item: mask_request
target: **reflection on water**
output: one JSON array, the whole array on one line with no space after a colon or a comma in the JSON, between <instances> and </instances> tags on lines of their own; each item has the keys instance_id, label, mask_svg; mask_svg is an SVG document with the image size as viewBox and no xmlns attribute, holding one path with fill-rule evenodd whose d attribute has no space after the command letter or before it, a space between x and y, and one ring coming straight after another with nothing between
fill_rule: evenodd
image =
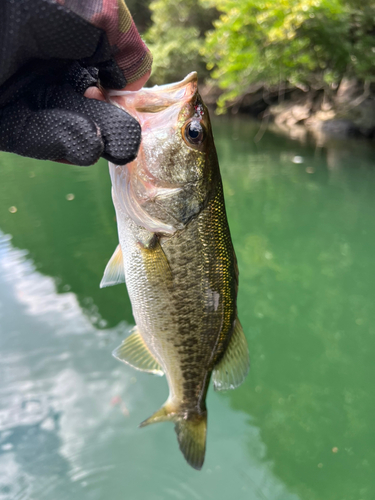
<instances>
[{"instance_id":1,"label":"reflection on water","mask_svg":"<svg viewBox=\"0 0 375 500\"><path fill-rule=\"evenodd\" d=\"M108 347L119 334L117 330L103 332L95 330L83 314L73 293L57 294L53 280L38 273L31 262L25 258L25 252L11 249L9 237L1 236L0 241L0 300L1 306L0 349L0 498L40 498L50 496L58 498L55 490L63 488L62 498L74 493L73 485L90 464L82 464L80 458L81 450L86 447L86 440L94 439L98 443L111 429L100 430L104 421L114 413L110 398L127 391L130 381L112 366L111 358L107 354ZM134 397L129 394L129 408ZM127 331L126 324L119 329ZM94 436L101 431L101 437ZM107 465L99 467L105 469Z\"/></svg>"},{"instance_id":2,"label":"reflection on water","mask_svg":"<svg viewBox=\"0 0 375 500\"><path fill-rule=\"evenodd\" d=\"M116 362L109 354L134 323L125 287L98 288L102 272L117 243L106 162L87 169L34 161L6 154L0 154L0 386L0 500L17 499L163 499L345 500L373 500L375 495L373 418L375 407L373 394L375 339L374 225L375 205L374 149L365 143L332 143L320 148L266 133L258 143L252 140L258 129L247 122L222 120L214 128L224 182L230 226L239 261L240 275L239 311L250 345L252 364L250 376L240 389L221 395L209 393L208 452L202 473L190 470L177 450L169 424L138 430L136 425L163 403L167 394L166 380L142 374Z\"/></svg>"},{"instance_id":3,"label":"reflection on water","mask_svg":"<svg viewBox=\"0 0 375 500\"><path fill-rule=\"evenodd\" d=\"M248 424L246 414L233 412L221 397L212 397L210 403L212 414L220 418L211 424L208 466L202 475L197 477L179 456L169 426L159 426L156 432L138 431L137 425L151 409L165 399L167 388L160 380L122 367L110 356L110 352L130 328L124 323L113 329L96 330L84 314L73 292L58 294L52 279L40 274L22 252L12 248L8 236L0 238L0 292L1 314L0 339L0 499L87 498L144 498L159 499L172 498L185 499L228 498L235 489L237 498L263 499L265 491L271 490L272 498L296 500L273 475L267 462L263 462L265 451L257 428ZM242 440L245 434L251 438L253 452L249 458ZM227 463L228 453L232 460Z\"/></svg>"}]
</instances>

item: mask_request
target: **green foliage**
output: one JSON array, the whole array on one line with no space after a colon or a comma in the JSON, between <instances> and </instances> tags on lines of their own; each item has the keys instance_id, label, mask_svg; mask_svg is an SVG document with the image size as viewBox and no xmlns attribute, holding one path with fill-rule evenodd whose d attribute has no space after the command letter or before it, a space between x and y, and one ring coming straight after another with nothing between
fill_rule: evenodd
<instances>
[{"instance_id":1,"label":"green foliage","mask_svg":"<svg viewBox=\"0 0 375 500\"><path fill-rule=\"evenodd\" d=\"M375 0L164 0L142 0L142 2L130 2L135 18L143 27L150 24L149 16L151 12L151 26L145 34L145 38L154 56L152 83L160 84L179 80L192 70L198 71L201 81L210 77L216 80L223 93L218 104L223 110L228 102L246 93L254 83L262 83L265 87L286 86L299 86L303 88L322 89L337 87L343 77L375 81Z\"/></svg>"},{"instance_id":2,"label":"green foliage","mask_svg":"<svg viewBox=\"0 0 375 500\"><path fill-rule=\"evenodd\" d=\"M150 0L126 0L126 4L131 13L131 14L139 32L143 35L147 29L152 25L151 16L151 12L149 8Z\"/></svg>"},{"instance_id":3,"label":"green foliage","mask_svg":"<svg viewBox=\"0 0 375 500\"><path fill-rule=\"evenodd\" d=\"M212 21L217 15L216 9L208 6L204 6L197 0L156 0L151 2L149 6L152 12L152 18L153 24L144 37L153 55L154 59L151 83L161 84L180 80L192 71L197 71L202 79L209 74L200 52L204 44L204 33L212 27Z\"/></svg>"},{"instance_id":4,"label":"green foliage","mask_svg":"<svg viewBox=\"0 0 375 500\"><path fill-rule=\"evenodd\" d=\"M221 12L220 18L214 23L215 29L208 34L203 52L213 76L225 92L218 105L224 106L226 102L246 92L250 84L261 81L267 86L277 85L281 82L295 86L308 86L314 88L324 88L333 83L339 83L343 76L354 77L361 79L375 79L375 6L373 2L360 2L351 0L205 0L211 5L215 5Z\"/></svg>"}]
</instances>

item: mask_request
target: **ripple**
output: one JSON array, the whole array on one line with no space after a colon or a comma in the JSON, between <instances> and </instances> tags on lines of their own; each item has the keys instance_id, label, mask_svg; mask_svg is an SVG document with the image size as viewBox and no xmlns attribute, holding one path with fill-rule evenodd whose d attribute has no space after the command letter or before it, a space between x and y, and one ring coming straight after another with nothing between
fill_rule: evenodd
<instances>
[{"instance_id":1,"label":"ripple","mask_svg":"<svg viewBox=\"0 0 375 500\"><path fill-rule=\"evenodd\" d=\"M5 409L0 410L0 431L6 430L21 426L34 425L40 423L48 417L50 411L50 407L47 401L48 399L45 395L41 395L37 397L21 399L15 396L13 403L9 403Z\"/></svg>"}]
</instances>

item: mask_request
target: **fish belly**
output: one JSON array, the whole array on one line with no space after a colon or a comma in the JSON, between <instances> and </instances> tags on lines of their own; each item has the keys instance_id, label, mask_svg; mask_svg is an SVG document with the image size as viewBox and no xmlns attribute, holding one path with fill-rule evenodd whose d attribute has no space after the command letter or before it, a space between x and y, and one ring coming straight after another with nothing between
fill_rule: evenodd
<instances>
[{"instance_id":1,"label":"fish belly","mask_svg":"<svg viewBox=\"0 0 375 500\"><path fill-rule=\"evenodd\" d=\"M226 220L224 206L219 193L209 205L181 231L170 237L160 239L161 250L156 259L165 259L165 263L150 264L150 251L145 250L145 244L154 236L138 226L124 213L117 213L120 242L124 258L125 279L138 329L148 347L165 372L170 390L170 399L187 410L203 404L211 371L228 343L236 313L235 309L236 281L233 249Z\"/></svg>"}]
</instances>

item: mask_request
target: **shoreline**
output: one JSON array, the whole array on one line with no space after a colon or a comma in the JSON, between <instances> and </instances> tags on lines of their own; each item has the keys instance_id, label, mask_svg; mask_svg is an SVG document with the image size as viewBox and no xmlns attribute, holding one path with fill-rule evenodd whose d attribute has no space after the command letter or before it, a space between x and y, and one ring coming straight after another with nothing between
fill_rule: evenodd
<instances>
[{"instance_id":1,"label":"shoreline","mask_svg":"<svg viewBox=\"0 0 375 500\"><path fill-rule=\"evenodd\" d=\"M249 89L248 93L228 105L227 114L234 115L248 116L259 121L264 126L276 126L279 130L293 138L303 139L307 135L312 135L318 143L323 143L328 138L346 139L351 138L363 139L375 144L375 92L369 85L361 84L356 81L344 79L336 91L310 90L297 88L268 90L261 83ZM215 108L217 100L222 92L216 87L207 85L202 87L202 97L210 108Z\"/></svg>"}]
</instances>

